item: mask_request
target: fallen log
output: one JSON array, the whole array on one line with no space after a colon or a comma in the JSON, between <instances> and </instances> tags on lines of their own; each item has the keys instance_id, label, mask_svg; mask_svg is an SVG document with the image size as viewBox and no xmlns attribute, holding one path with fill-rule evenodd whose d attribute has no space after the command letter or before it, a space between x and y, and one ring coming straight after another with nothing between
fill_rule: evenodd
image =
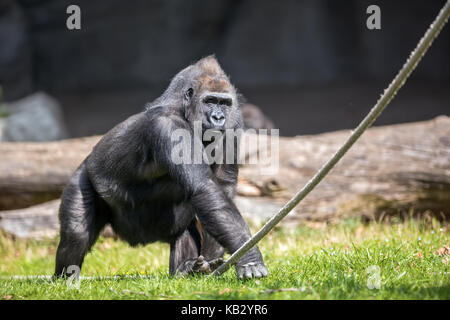
<instances>
[{"instance_id":1,"label":"fallen log","mask_svg":"<svg viewBox=\"0 0 450 320\"><path fill-rule=\"evenodd\" d=\"M306 197L291 218L298 219L303 216L317 220L327 220L355 215L363 216L369 219L377 219L383 216L429 212L443 219L450 215L450 117L441 116L429 121L377 127L370 128L337 165L321 184ZM266 181L273 181L284 188L283 192L277 194L277 198L288 200L304 185L345 140L349 133L347 130L311 136L299 136L291 138L283 138L280 142L280 165L277 173L265 177ZM250 182L262 184L258 168L254 166L244 166L239 174Z\"/></svg>"},{"instance_id":2,"label":"fallen log","mask_svg":"<svg viewBox=\"0 0 450 320\"><path fill-rule=\"evenodd\" d=\"M445 220L450 214L450 117L442 116L429 121L370 128L329 175L286 219L285 224L296 223L301 220L328 221L356 215L371 219L394 215L429 212ZM40 213L53 217L50 227L55 225L58 201L48 203L45 207L22 208L58 198L72 173L90 151L100 136L45 143L0 143L0 211L0 224L0 228L12 231L11 220L16 222L15 230L20 230L20 217L28 216L47 221L38 217ZM350 132L345 130L317 135L279 138L279 170L270 174L261 175L261 165L244 164L240 170L236 203L246 217L258 220L267 219L309 179L342 143Z\"/></svg>"},{"instance_id":3,"label":"fallen log","mask_svg":"<svg viewBox=\"0 0 450 320\"><path fill-rule=\"evenodd\" d=\"M38 143L32 142L4 142L0 143L0 210L14 209L27 207L31 205L38 204L49 200L58 198L73 172L92 149L94 145L98 142L100 136L65 140L53 142Z\"/></svg>"}]
</instances>

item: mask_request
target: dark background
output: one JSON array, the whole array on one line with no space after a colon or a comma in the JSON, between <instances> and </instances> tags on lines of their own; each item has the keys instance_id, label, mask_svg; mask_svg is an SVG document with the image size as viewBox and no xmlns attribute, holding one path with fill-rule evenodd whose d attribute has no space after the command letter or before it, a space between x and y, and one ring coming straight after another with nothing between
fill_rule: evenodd
<instances>
[{"instance_id":1,"label":"dark background","mask_svg":"<svg viewBox=\"0 0 450 320\"><path fill-rule=\"evenodd\" d=\"M160 95L174 74L184 67L206 55L214 53L233 82L248 101L259 106L280 130L281 135L308 134L354 127L375 102L402 65L411 51L444 4L444 0L351 1L323 0L287 1L253 0L196 0L192 1L174 0L95 0L0 0L0 82L5 100L11 101L41 89L57 97L63 107L66 121L72 137L103 133L128 116L141 110L144 104ZM447 26L399 94L376 124L386 124L429 119L441 114L450 114L450 27ZM66 27L66 7L75 3L81 7L81 30L70 31ZM366 25L366 9L371 3L381 7L381 30L367 30Z\"/></svg>"}]
</instances>

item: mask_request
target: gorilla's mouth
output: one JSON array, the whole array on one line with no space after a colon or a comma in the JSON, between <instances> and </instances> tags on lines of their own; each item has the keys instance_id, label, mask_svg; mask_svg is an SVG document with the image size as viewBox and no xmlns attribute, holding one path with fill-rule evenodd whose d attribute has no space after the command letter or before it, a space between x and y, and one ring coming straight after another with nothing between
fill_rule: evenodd
<instances>
[{"instance_id":1,"label":"gorilla's mouth","mask_svg":"<svg viewBox=\"0 0 450 320\"><path fill-rule=\"evenodd\" d=\"M220 134L221 135L225 134L226 128L224 127L216 128L218 127L211 127L211 126L207 128L204 128L203 132L203 136L216 136ZM207 133L209 134L206 134Z\"/></svg>"}]
</instances>

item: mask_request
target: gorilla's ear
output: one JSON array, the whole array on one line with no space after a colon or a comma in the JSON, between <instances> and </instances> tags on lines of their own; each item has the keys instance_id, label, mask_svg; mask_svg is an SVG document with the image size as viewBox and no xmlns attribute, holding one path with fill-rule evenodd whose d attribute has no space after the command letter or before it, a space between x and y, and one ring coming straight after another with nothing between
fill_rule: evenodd
<instances>
[{"instance_id":1,"label":"gorilla's ear","mask_svg":"<svg viewBox=\"0 0 450 320\"><path fill-rule=\"evenodd\" d=\"M191 87L187 89L184 94L184 99L189 102L192 98L194 93L194 91L192 87Z\"/></svg>"},{"instance_id":2,"label":"gorilla's ear","mask_svg":"<svg viewBox=\"0 0 450 320\"><path fill-rule=\"evenodd\" d=\"M183 104L184 112L186 120L190 121L190 118L193 111L191 107L192 98L194 94L194 89L191 87L184 92L183 97Z\"/></svg>"}]
</instances>

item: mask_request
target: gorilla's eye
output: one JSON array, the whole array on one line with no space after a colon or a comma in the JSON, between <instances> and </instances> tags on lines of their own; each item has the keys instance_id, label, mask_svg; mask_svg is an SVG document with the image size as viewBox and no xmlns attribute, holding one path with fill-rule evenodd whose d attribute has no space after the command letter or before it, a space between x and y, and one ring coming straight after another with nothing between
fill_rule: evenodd
<instances>
[{"instance_id":1,"label":"gorilla's eye","mask_svg":"<svg viewBox=\"0 0 450 320\"><path fill-rule=\"evenodd\" d=\"M189 88L186 92L185 95L186 99L188 99L192 98L194 92L193 88Z\"/></svg>"}]
</instances>

